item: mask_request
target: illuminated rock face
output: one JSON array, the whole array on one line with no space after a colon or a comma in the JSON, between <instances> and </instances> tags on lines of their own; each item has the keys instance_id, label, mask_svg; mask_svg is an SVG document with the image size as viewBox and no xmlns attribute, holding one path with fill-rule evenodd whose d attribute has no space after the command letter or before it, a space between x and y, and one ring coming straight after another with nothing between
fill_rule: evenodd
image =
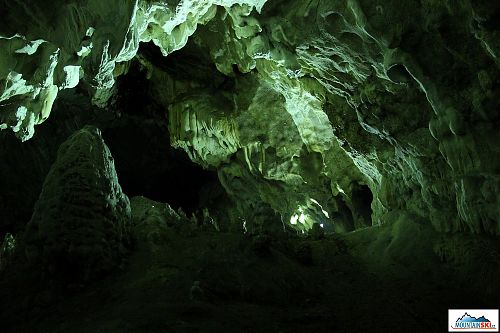
<instances>
[{"instance_id":1,"label":"illuminated rock face","mask_svg":"<svg viewBox=\"0 0 500 333\"><path fill-rule=\"evenodd\" d=\"M0 114L0 125L2 129L11 128L23 141L33 137L35 126L47 119L59 90L75 87L82 78L96 105L104 107L111 96L115 78L126 70L127 62L134 58L138 50L139 42L152 42L159 47L165 56L183 47L199 25L205 23L213 17L216 11L216 5L229 7L238 3L248 7L247 13L254 7L259 11L266 0L218 0L148 1L116 0L104 2L95 0L77 1L68 1L58 0L47 6L42 2L30 3L29 7L23 1L12 1L1 5L3 21L0 27L0 77L3 83L0 92L0 100L2 107Z\"/></svg>"},{"instance_id":2,"label":"illuminated rock face","mask_svg":"<svg viewBox=\"0 0 500 333\"><path fill-rule=\"evenodd\" d=\"M500 234L499 120L498 4L485 1L466 1L450 4L441 1L375 2L366 0L338 1L231 0L207 1L88 1L62 2L49 12L40 5L28 8L16 1L2 6L8 14L0 27L1 61L0 76L5 84L0 91L0 118L3 128L10 128L23 140L32 137L34 126L47 118L58 90L74 87L78 82L89 91L95 105L106 106L113 94L115 78L126 73L129 61L140 61L155 87L151 97L164 107L168 116L171 145L186 151L194 162L218 171L220 181L238 209L231 213L233 222L260 228L274 213L283 224L299 229L310 229L315 222L339 232L390 222L402 217L431 224L438 230ZM139 42L153 42L163 57L151 57L139 48ZM19 20L36 15L36 24L26 25ZM178 52L187 57L172 58Z\"/></svg>"},{"instance_id":3,"label":"illuminated rock face","mask_svg":"<svg viewBox=\"0 0 500 333\"><path fill-rule=\"evenodd\" d=\"M66 278L78 280L88 280L111 270L120 264L120 258L128 239L130 212L129 199L122 193L114 167L114 163L109 150L102 140L98 128L86 127L71 136L59 149L58 156L45 181L41 195L36 204L34 213L28 225L26 235L26 252L28 258L35 262L42 262L51 274L61 277L70 271L72 275Z\"/></svg>"}]
</instances>

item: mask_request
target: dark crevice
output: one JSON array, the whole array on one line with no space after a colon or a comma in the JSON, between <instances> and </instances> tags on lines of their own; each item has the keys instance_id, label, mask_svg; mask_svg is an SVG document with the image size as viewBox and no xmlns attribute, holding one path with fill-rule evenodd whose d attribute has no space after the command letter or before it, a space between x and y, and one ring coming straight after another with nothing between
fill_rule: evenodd
<instances>
[{"instance_id":1,"label":"dark crevice","mask_svg":"<svg viewBox=\"0 0 500 333\"><path fill-rule=\"evenodd\" d=\"M132 118L103 131L103 136L113 155L117 172L123 191L130 197L141 195L157 201L169 203L172 207L177 208L181 207L187 213L193 212L198 206L198 194L206 183L217 181L217 173L206 170L192 162L184 152L170 147L168 133L165 128L152 121L136 126Z\"/></svg>"},{"instance_id":2,"label":"dark crevice","mask_svg":"<svg viewBox=\"0 0 500 333\"><path fill-rule=\"evenodd\" d=\"M393 81L399 83L405 83L410 82L412 81L412 77L404 65L400 64L395 64L397 65L392 66L387 72L388 77Z\"/></svg>"},{"instance_id":3,"label":"dark crevice","mask_svg":"<svg viewBox=\"0 0 500 333\"><path fill-rule=\"evenodd\" d=\"M162 54L158 47L151 43L141 43L138 54L155 66L155 68L165 72L177 81L196 81L204 85L218 87L228 77L219 72L206 50L202 49L193 42L189 40L185 47L170 54L166 57Z\"/></svg>"},{"instance_id":4,"label":"dark crevice","mask_svg":"<svg viewBox=\"0 0 500 333\"><path fill-rule=\"evenodd\" d=\"M353 188L352 195L352 201L353 209L358 218L358 227L367 226L372 226L372 211L371 204L373 200L373 195L370 189L367 185L358 185Z\"/></svg>"}]
</instances>

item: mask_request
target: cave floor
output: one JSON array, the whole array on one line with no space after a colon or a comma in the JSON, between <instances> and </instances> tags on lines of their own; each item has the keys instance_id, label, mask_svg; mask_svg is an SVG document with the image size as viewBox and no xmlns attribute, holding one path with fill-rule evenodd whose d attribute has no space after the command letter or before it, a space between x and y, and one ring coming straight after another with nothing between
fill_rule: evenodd
<instances>
[{"instance_id":1,"label":"cave floor","mask_svg":"<svg viewBox=\"0 0 500 333\"><path fill-rule=\"evenodd\" d=\"M94 332L329 332L442 332L446 330L448 308L482 308L495 307L495 300L500 300L496 287L475 288L475 282L488 277L458 272L450 254L436 254L436 244L459 236L437 235L427 228L419 225L404 228L395 225L369 228L344 235L330 235L317 239L286 235L275 237L213 232L192 227L173 227L162 233L152 233L136 243L121 271L92 284L62 286L56 282L42 283L39 277L22 268L5 272L0 285L2 332ZM483 244L489 244L498 251L494 240L482 239Z\"/></svg>"}]
</instances>

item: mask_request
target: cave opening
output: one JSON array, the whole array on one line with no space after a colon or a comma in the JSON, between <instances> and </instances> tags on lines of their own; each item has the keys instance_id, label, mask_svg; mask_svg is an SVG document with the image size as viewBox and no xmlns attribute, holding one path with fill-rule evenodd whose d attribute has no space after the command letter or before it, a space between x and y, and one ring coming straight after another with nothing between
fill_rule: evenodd
<instances>
[{"instance_id":1,"label":"cave opening","mask_svg":"<svg viewBox=\"0 0 500 333\"><path fill-rule=\"evenodd\" d=\"M122 189L129 197L144 196L155 201L166 202L176 209L181 208L188 214L195 211L198 207L199 199L198 195L205 184L217 181L217 175L215 171L206 170L192 162L184 152L171 147L168 138L168 133L164 127L154 122L148 122L137 126L130 122L126 122L103 131L103 137L114 157L115 165Z\"/></svg>"},{"instance_id":2,"label":"cave opening","mask_svg":"<svg viewBox=\"0 0 500 333\"><path fill-rule=\"evenodd\" d=\"M117 172L123 191L130 197L143 196L156 201L168 203L175 209L182 208L188 215L195 212L199 207L200 200L199 195L205 185L219 182L215 170L206 169L191 161L184 151L171 147L168 127L167 110L158 104L151 94L152 84L147 78L146 70L138 63L134 61L126 75L120 77L117 83L119 93L114 107L118 117L102 127L102 135L114 158Z\"/></svg>"},{"instance_id":3,"label":"cave opening","mask_svg":"<svg viewBox=\"0 0 500 333\"><path fill-rule=\"evenodd\" d=\"M80 85L74 90L65 90L61 91L48 120L39 126L33 138L25 142L18 140L12 132L1 131L0 157L7 162L0 165L0 173L11 176L0 178L0 207L3 211L3 222L0 227L0 235L18 232L30 219L34 205L42 189L43 182L56 158L59 146L73 133L87 125L91 125L100 129L104 140L113 156L120 184L124 192L130 197L143 196L156 201L168 203L175 209L181 208L188 216L207 202L204 188L221 189L216 171L205 169L191 161L185 152L171 147L168 126L167 112L155 100L150 94L151 84L143 67L137 62L132 62L127 74L117 80L117 93L112 104L104 111L91 105L86 91Z\"/></svg>"},{"instance_id":4,"label":"cave opening","mask_svg":"<svg viewBox=\"0 0 500 333\"><path fill-rule=\"evenodd\" d=\"M357 214L358 227L364 227L372 225L372 210L371 206L373 199L373 195L370 189L367 185L358 185L353 188L352 193L352 202L354 214Z\"/></svg>"}]
</instances>

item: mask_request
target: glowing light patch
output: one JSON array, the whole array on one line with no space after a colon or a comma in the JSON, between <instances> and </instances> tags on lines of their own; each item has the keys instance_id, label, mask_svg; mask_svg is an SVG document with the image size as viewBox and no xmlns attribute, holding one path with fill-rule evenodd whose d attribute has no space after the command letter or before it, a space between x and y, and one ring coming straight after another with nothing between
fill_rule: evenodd
<instances>
[{"instance_id":1,"label":"glowing light patch","mask_svg":"<svg viewBox=\"0 0 500 333\"><path fill-rule=\"evenodd\" d=\"M16 117L17 123L16 125L11 127L13 131L13 132L18 133L21 128L21 126L23 122L26 117L28 110L25 106L19 106L16 112Z\"/></svg>"},{"instance_id":2,"label":"glowing light patch","mask_svg":"<svg viewBox=\"0 0 500 333\"><path fill-rule=\"evenodd\" d=\"M314 223L314 219L308 214L307 213L310 208L306 206L298 206L296 210L295 214L292 215L290 219L290 224L296 226L297 229L307 230L311 228L313 223Z\"/></svg>"},{"instance_id":3,"label":"glowing light patch","mask_svg":"<svg viewBox=\"0 0 500 333\"><path fill-rule=\"evenodd\" d=\"M79 82L79 80L80 66L65 66L63 69L66 74L66 78L65 82L60 88L60 90L65 89L70 89L76 87Z\"/></svg>"},{"instance_id":4,"label":"glowing light patch","mask_svg":"<svg viewBox=\"0 0 500 333\"><path fill-rule=\"evenodd\" d=\"M81 50L77 52L77 55L80 57L85 57L89 55L90 54L93 47L93 43L91 41L88 46L82 45L82 46Z\"/></svg>"},{"instance_id":5,"label":"glowing light patch","mask_svg":"<svg viewBox=\"0 0 500 333\"><path fill-rule=\"evenodd\" d=\"M290 224L295 225L296 225L299 223L305 225L307 216L303 213L303 210L300 206L298 210L300 214L295 214L291 217L290 222Z\"/></svg>"},{"instance_id":6,"label":"glowing light patch","mask_svg":"<svg viewBox=\"0 0 500 333\"><path fill-rule=\"evenodd\" d=\"M15 53L25 54L30 55L34 54L38 49L39 46L45 42L44 40L40 39L33 41L28 44L22 48L15 51Z\"/></svg>"},{"instance_id":7,"label":"glowing light patch","mask_svg":"<svg viewBox=\"0 0 500 333\"><path fill-rule=\"evenodd\" d=\"M320 208L322 212L325 216L325 217L329 218L329 216L328 212L324 210L322 206L320 205L318 201L312 198L310 198L310 201L314 203L319 207L320 207Z\"/></svg>"},{"instance_id":8,"label":"glowing light patch","mask_svg":"<svg viewBox=\"0 0 500 333\"><path fill-rule=\"evenodd\" d=\"M336 186L338 191L341 193L345 194L345 193L341 187L337 184Z\"/></svg>"},{"instance_id":9,"label":"glowing light patch","mask_svg":"<svg viewBox=\"0 0 500 333\"><path fill-rule=\"evenodd\" d=\"M92 37L93 34L95 30L95 28L91 27L89 27L86 32L86 36L88 37Z\"/></svg>"}]
</instances>

